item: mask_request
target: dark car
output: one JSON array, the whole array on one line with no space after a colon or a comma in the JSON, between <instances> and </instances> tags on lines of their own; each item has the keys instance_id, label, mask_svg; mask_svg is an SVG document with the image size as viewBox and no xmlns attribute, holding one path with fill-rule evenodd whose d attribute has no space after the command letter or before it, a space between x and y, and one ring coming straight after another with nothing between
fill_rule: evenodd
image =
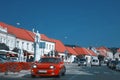
<instances>
[{"instance_id":1,"label":"dark car","mask_svg":"<svg viewBox=\"0 0 120 80\"><path fill-rule=\"evenodd\" d=\"M86 59L82 58L83 59L79 59L78 62L78 66L86 66L87 64Z\"/></svg>"},{"instance_id":2,"label":"dark car","mask_svg":"<svg viewBox=\"0 0 120 80\"><path fill-rule=\"evenodd\" d=\"M108 67L112 69L116 69L116 64L117 66L118 62L114 60L113 60L109 62Z\"/></svg>"}]
</instances>

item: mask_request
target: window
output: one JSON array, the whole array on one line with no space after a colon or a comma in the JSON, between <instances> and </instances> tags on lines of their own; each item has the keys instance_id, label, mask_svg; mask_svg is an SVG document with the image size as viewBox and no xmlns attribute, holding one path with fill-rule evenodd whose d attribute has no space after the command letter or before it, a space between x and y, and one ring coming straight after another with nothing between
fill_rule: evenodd
<instances>
[{"instance_id":1,"label":"window","mask_svg":"<svg viewBox=\"0 0 120 80\"><path fill-rule=\"evenodd\" d=\"M11 44L14 44L13 41L14 40L11 40Z\"/></svg>"},{"instance_id":2,"label":"window","mask_svg":"<svg viewBox=\"0 0 120 80\"><path fill-rule=\"evenodd\" d=\"M61 61L60 58L42 58L38 61L42 63L47 63L45 62L50 63L48 62L53 63L59 63Z\"/></svg>"},{"instance_id":3,"label":"window","mask_svg":"<svg viewBox=\"0 0 120 80\"><path fill-rule=\"evenodd\" d=\"M4 42L5 44L6 40L4 37Z\"/></svg>"},{"instance_id":4,"label":"window","mask_svg":"<svg viewBox=\"0 0 120 80\"><path fill-rule=\"evenodd\" d=\"M49 49L51 49L51 43L49 46Z\"/></svg>"},{"instance_id":5,"label":"window","mask_svg":"<svg viewBox=\"0 0 120 80\"><path fill-rule=\"evenodd\" d=\"M27 50L29 50L29 43L27 43Z\"/></svg>"},{"instance_id":6,"label":"window","mask_svg":"<svg viewBox=\"0 0 120 80\"><path fill-rule=\"evenodd\" d=\"M17 47L19 48L19 41L17 41L16 46Z\"/></svg>"},{"instance_id":7,"label":"window","mask_svg":"<svg viewBox=\"0 0 120 80\"><path fill-rule=\"evenodd\" d=\"M8 46L10 46L10 40L7 41Z\"/></svg>"},{"instance_id":8,"label":"window","mask_svg":"<svg viewBox=\"0 0 120 80\"><path fill-rule=\"evenodd\" d=\"M52 44L52 51L54 49Z\"/></svg>"},{"instance_id":9,"label":"window","mask_svg":"<svg viewBox=\"0 0 120 80\"><path fill-rule=\"evenodd\" d=\"M46 44L46 49L48 49L48 44Z\"/></svg>"},{"instance_id":10,"label":"window","mask_svg":"<svg viewBox=\"0 0 120 80\"><path fill-rule=\"evenodd\" d=\"M22 42L22 49L24 49L24 42Z\"/></svg>"},{"instance_id":11,"label":"window","mask_svg":"<svg viewBox=\"0 0 120 80\"><path fill-rule=\"evenodd\" d=\"M34 44L32 44L32 52L34 49Z\"/></svg>"}]
</instances>

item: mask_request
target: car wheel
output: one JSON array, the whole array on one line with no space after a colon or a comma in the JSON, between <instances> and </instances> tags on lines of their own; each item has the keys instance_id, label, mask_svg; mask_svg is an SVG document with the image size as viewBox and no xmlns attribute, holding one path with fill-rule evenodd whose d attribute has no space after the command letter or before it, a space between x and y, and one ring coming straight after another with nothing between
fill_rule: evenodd
<instances>
[{"instance_id":1,"label":"car wheel","mask_svg":"<svg viewBox=\"0 0 120 80\"><path fill-rule=\"evenodd\" d=\"M61 72L55 77L59 78L63 75L62 74Z\"/></svg>"},{"instance_id":2,"label":"car wheel","mask_svg":"<svg viewBox=\"0 0 120 80\"><path fill-rule=\"evenodd\" d=\"M64 67L62 71L62 76L64 76L66 72L66 68Z\"/></svg>"}]
</instances>

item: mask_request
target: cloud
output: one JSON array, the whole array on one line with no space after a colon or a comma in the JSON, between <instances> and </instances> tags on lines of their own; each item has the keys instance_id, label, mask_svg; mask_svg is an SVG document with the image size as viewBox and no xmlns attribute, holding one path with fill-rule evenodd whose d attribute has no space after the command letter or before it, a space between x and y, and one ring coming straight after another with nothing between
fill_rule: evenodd
<instances>
[{"instance_id":1,"label":"cloud","mask_svg":"<svg viewBox=\"0 0 120 80\"><path fill-rule=\"evenodd\" d=\"M20 25L20 23L18 22L15 24Z\"/></svg>"}]
</instances>

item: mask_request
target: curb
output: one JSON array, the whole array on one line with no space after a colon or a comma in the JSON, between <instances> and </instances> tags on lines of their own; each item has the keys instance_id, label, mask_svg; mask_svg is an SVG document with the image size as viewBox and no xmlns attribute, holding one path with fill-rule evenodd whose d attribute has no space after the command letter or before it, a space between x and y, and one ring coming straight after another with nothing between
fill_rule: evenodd
<instances>
[{"instance_id":1,"label":"curb","mask_svg":"<svg viewBox=\"0 0 120 80\"><path fill-rule=\"evenodd\" d=\"M17 72L13 73L15 72L8 72L6 75L3 71L3 73L0 73L0 77L8 77L15 78L22 77L28 74L30 74L30 70L22 70L24 71Z\"/></svg>"}]
</instances>

